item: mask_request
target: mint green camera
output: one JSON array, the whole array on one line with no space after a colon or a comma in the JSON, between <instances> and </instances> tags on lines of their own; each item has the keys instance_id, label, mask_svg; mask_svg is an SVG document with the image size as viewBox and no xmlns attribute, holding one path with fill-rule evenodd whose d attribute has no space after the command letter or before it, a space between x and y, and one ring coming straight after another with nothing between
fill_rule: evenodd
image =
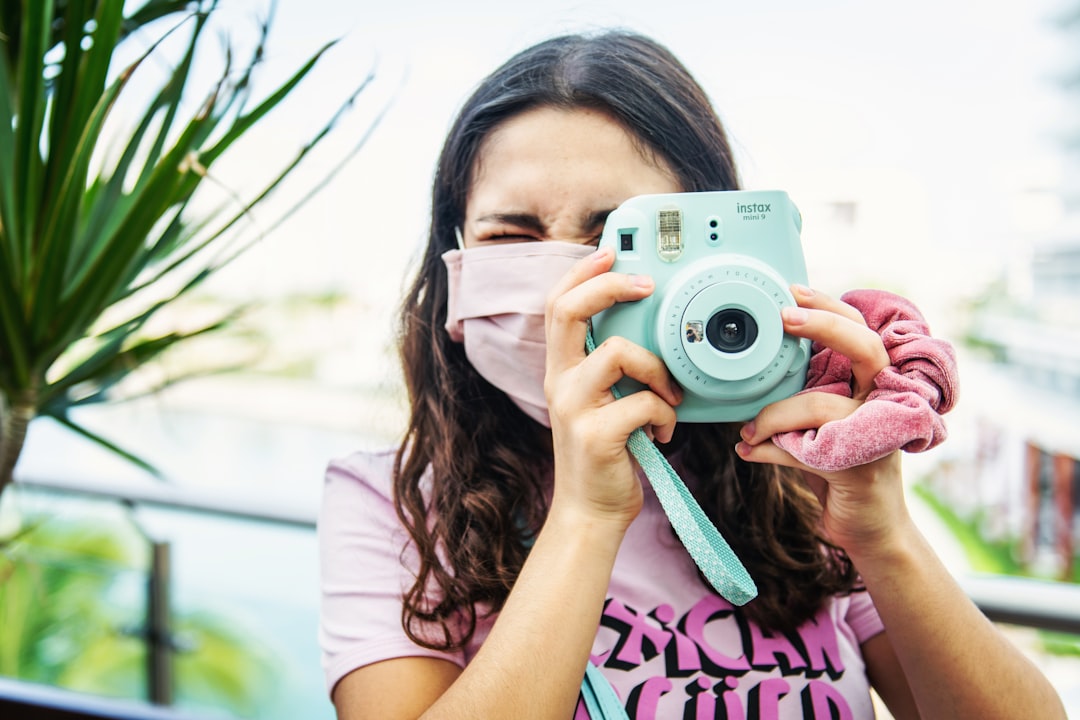
<instances>
[{"instance_id":1,"label":"mint green camera","mask_svg":"<svg viewBox=\"0 0 1080 720\"><path fill-rule=\"evenodd\" d=\"M784 191L725 191L646 195L629 198L608 216L599 245L614 247L617 256L612 271L652 276L657 287L651 296L639 301L618 304L592 318L593 335L597 345L610 336L623 336L660 356L685 392L677 411L678 420L692 422L744 421L753 418L763 406L796 393L804 387L810 354L810 341L784 333L780 313L783 307L796 305L788 286L808 282L800 241L801 215ZM626 377L616 385L625 395L643 388L641 384Z\"/></svg>"}]
</instances>

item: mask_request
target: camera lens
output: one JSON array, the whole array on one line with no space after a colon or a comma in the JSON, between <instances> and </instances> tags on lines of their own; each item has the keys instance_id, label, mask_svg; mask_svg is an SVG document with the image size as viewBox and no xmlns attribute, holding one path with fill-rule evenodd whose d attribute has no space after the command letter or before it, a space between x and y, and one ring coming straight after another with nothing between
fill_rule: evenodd
<instances>
[{"instance_id":1,"label":"camera lens","mask_svg":"<svg viewBox=\"0 0 1080 720\"><path fill-rule=\"evenodd\" d=\"M733 308L728 308L716 312L709 320L706 327L706 336L710 344L720 352L729 353L736 353L741 352L751 347L757 339L758 331L757 323L751 315L741 309Z\"/></svg>"}]
</instances>

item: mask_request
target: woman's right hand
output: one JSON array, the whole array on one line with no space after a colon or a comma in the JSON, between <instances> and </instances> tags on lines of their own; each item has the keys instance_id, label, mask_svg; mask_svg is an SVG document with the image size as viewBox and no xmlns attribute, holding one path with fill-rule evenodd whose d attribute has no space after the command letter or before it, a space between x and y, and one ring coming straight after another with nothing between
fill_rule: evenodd
<instances>
[{"instance_id":1,"label":"woman's right hand","mask_svg":"<svg viewBox=\"0 0 1080 720\"><path fill-rule=\"evenodd\" d=\"M606 340L588 355L584 350L588 321L593 315L619 302L639 300L653 293L654 283L651 277L610 272L615 256L612 248L602 248L578 262L552 289L546 305L547 363L545 389L553 435L556 488L551 511L580 514L578 520L613 521L624 530L637 515L643 502L642 488L626 445L629 435L639 427L662 442L670 441L676 423L674 407L682 400L682 392L660 358L639 345L615 336ZM646 389L615 400L610 388L626 375L646 385Z\"/></svg>"}]
</instances>

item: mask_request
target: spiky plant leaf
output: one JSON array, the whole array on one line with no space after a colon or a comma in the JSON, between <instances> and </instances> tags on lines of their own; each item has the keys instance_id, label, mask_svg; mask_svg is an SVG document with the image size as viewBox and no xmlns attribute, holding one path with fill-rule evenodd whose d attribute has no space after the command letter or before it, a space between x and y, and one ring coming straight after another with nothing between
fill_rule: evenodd
<instances>
[{"instance_id":1,"label":"spiky plant leaf","mask_svg":"<svg viewBox=\"0 0 1080 720\"><path fill-rule=\"evenodd\" d=\"M230 49L223 54L219 77L206 89L195 88L192 69L204 46L217 1L147 0L125 16L124 0L5 2L0 18L0 418L0 493L10 480L31 418L44 412L78 428L68 412L74 406L104 399L129 374L174 347L228 325L225 318L182 331L148 334L151 321L234 259L295 211L366 142L367 133L297 201L275 205L276 217L252 237L244 237L245 220L262 207L335 127L371 78L364 78L293 158L268 175L248 198L237 197L212 180L218 163L300 87L334 43L323 45L278 86L253 103L253 77L265 53L270 20L259 24L254 50L238 65ZM134 121L122 126L114 116L116 105L132 106L131 86L151 57L168 63L177 40L182 40L179 56ZM156 39L124 68L114 67L121 47L140 27ZM81 427L82 433L134 460L135 454Z\"/></svg>"}]
</instances>

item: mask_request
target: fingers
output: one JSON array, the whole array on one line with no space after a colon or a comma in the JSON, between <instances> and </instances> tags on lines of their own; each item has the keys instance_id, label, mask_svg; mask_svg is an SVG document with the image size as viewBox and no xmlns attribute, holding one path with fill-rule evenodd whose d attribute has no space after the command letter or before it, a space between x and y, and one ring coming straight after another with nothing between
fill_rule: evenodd
<instances>
[{"instance_id":1,"label":"fingers","mask_svg":"<svg viewBox=\"0 0 1080 720\"><path fill-rule=\"evenodd\" d=\"M614 251L610 248L602 248L577 263L555 286L548 295L545 317L548 349L548 369L558 371L565 369L580 361L584 354L587 321L595 314L619 302L640 300L653 292L655 286L651 277L608 272L614 261Z\"/></svg>"},{"instance_id":2,"label":"fingers","mask_svg":"<svg viewBox=\"0 0 1080 720\"><path fill-rule=\"evenodd\" d=\"M594 352L564 382L549 383L546 389L553 429L568 428L575 441L594 450L605 445L604 438L619 437L617 445L622 448L630 432L642 427L650 437L670 443L676 424L675 402L669 389L664 396L649 390L635 392L617 399L610 393L610 384L589 384L594 381L584 376L610 376L613 372L608 366L609 362L594 362ZM586 388L593 388L601 397L590 395Z\"/></svg>"},{"instance_id":3,"label":"fingers","mask_svg":"<svg viewBox=\"0 0 1080 720\"><path fill-rule=\"evenodd\" d=\"M601 407L580 408L576 407L551 408L553 420L552 427L566 429L572 436L574 444L595 452L610 445L624 451L627 437L636 429L642 428L650 435L663 442L670 442L676 425L676 416L674 408L654 393L643 391L628 395L617 400L610 398L608 403ZM611 443L611 438L618 438L617 442Z\"/></svg>"},{"instance_id":4,"label":"fingers","mask_svg":"<svg viewBox=\"0 0 1080 720\"><path fill-rule=\"evenodd\" d=\"M865 326L865 320L859 311L851 305L808 287L800 285L791 285L791 290L799 306L805 308L809 308L828 311L840 315L857 324Z\"/></svg>"},{"instance_id":5,"label":"fingers","mask_svg":"<svg viewBox=\"0 0 1080 720\"><path fill-rule=\"evenodd\" d=\"M889 366L891 362L879 335L868 327L860 313L853 307L819 292L796 285L791 288L799 307L784 308L781 313L786 332L818 342L850 359L854 380L853 397L862 401L873 388L873 380L882 369Z\"/></svg>"},{"instance_id":6,"label":"fingers","mask_svg":"<svg viewBox=\"0 0 1080 720\"><path fill-rule=\"evenodd\" d=\"M613 337L606 340L573 368L563 373L548 373L545 382L549 411L562 422L568 422L586 407L601 408L596 418L604 417L603 423L595 419L589 423L614 429L624 437L637 427L644 427L647 433L663 442L669 442L675 426L675 406L682 401L682 390L673 379L662 360L647 350L621 337ZM610 388L625 376L646 385L646 389L616 400Z\"/></svg>"},{"instance_id":7,"label":"fingers","mask_svg":"<svg viewBox=\"0 0 1080 720\"><path fill-rule=\"evenodd\" d=\"M736 444L735 449L737 454L744 460L757 463L778 465L806 470L810 469L801 463L792 455L771 442L764 442L753 446L749 442L743 441Z\"/></svg>"},{"instance_id":8,"label":"fingers","mask_svg":"<svg viewBox=\"0 0 1080 720\"><path fill-rule=\"evenodd\" d=\"M648 436L663 443L671 442L676 425L676 412L673 406L653 393L642 391L621 398L603 410L614 414L623 425L627 435L636 428L643 428Z\"/></svg>"},{"instance_id":9,"label":"fingers","mask_svg":"<svg viewBox=\"0 0 1080 720\"><path fill-rule=\"evenodd\" d=\"M619 302L640 300L653 292L655 285L650 277L609 272L614 261L614 251L603 247L574 265L549 292L545 316L548 348L545 387L550 413L570 424L588 408L596 412L586 411L592 431L614 430L624 437L638 427L664 442L670 441L675 425L674 406L682 401L682 389L674 382L662 360L644 348L621 337L609 337L586 358L584 349L587 322L595 314ZM649 388L616 401L611 393L611 387L626 376Z\"/></svg>"},{"instance_id":10,"label":"fingers","mask_svg":"<svg viewBox=\"0 0 1080 720\"><path fill-rule=\"evenodd\" d=\"M845 418L855 411L861 404L861 400L827 392L807 392L775 402L763 408L752 421L743 426L741 433L742 439L753 446L761 443L778 433L802 430L821 427L829 422Z\"/></svg>"},{"instance_id":11,"label":"fingers","mask_svg":"<svg viewBox=\"0 0 1080 720\"><path fill-rule=\"evenodd\" d=\"M609 388L624 377L629 377L647 386L670 405L678 405L682 399L683 392L680 386L675 382L663 361L651 352L640 346L621 337L607 338L582 364L581 379L589 385Z\"/></svg>"}]
</instances>

